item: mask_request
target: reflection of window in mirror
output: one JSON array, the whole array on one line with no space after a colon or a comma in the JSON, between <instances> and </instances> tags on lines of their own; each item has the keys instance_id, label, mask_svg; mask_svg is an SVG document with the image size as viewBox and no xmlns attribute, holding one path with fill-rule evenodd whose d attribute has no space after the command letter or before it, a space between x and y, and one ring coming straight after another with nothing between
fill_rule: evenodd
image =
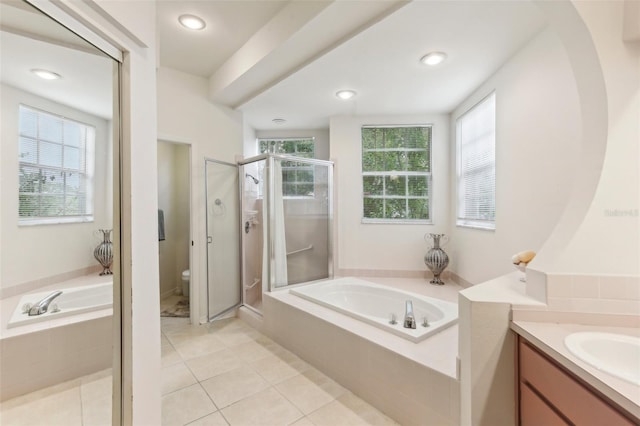
<instances>
[{"instance_id":1,"label":"reflection of window in mirror","mask_svg":"<svg viewBox=\"0 0 640 426\"><path fill-rule=\"evenodd\" d=\"M63 223L93 221L93 190L95 130L93 126L21 105L19 111L19 224Z\"/></svg>"},{"instance_id":2,"label":"reflection of window in mirror","mask_svg":"<svg viewBox=\"0 0 640 426\"><path fill-rule=\"evenodd\" d=\"M0 393L2 424L23 424L20 412L47 412L45 424L68 424L62 413L81 413L83 424L112 424L112 399L119 401L120 386L118 364L114 362L114 347L120 347L119 317L113 315L113 300L119 300L119 253L112 248L115 275L98 275L103 269L94 256L95 247L104 247L102 229L119 228L119 214L114 215L114 192L119 186L119 161L113 159L118 147L114 95L118 93L118 62L24 1L2 0L0 4L0 192L0 309L5 313L0 328ZM50 410L51 396L62 382L66 391L78 397L56 402L56 410ZM22 314L23 306L44 303L49 298L48 310L32 315ZM10 356L27 344L38 348L38 353Z\"/></svg>"}]
</instances>

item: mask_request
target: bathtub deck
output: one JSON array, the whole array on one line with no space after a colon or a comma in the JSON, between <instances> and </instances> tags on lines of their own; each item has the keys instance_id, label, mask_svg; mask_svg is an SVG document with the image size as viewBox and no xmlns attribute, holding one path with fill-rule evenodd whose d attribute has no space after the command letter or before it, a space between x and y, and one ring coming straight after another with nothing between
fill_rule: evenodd
<instances>
[{"instance_id":1,"label":"bathtub deck","mask_svg":"<svg viewBox=\"0 0 640 426\"><path fill-rule=\"evenodd\" d=\"M418 424L426 418L431 419L433 424L450 425L459 424L459 410L460 392L457 367L458 341L458 325L447 328L419 343L413 343L358 320L295 296L284 291L265 294L264 330L272 338L402 424ZM457 301L457 294L461 287L450 283L445 288L432 286L425 281L416 279L364 278L367 280L450 301Z\"/></svg>"},{"instance_id":2,"label":"bathtub deck","mask_svg":"<svg viewBox=\"0 0 640 426\"><path fill-rule=\"evenodd\" d=\"M112 315L112 308L104 309L72 316L49 320L45 322L38 322L26 325L14 327L9 329L7 325L17 305L24 294L20 294L0 300L0 340L11 337L13 337L71 324L78 322L87 321ZM100 276L96 273L91 275L82 276L66 281L48 285L34 290L25 294L57 290L67 288L78 287L103 283L113 279L112 276Z\"/></svg>"}]
</instances>

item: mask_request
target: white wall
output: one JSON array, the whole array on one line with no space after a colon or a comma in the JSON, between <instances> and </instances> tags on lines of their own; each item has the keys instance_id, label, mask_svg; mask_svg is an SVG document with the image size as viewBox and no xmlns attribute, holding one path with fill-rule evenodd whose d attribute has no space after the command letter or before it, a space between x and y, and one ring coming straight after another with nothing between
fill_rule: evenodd
<instances>
[{"instance_id":1,"label":"white wall","mask_svg":"<svg viewBox=\"0 0 640 426\"><path fill-rule=\"evenodd\" d=\"M123 425L155 425L161 423L160 384L160 333L158 273L157 208L157 160L156 9L154 1L120 2L97 0L92 5L87 2L57 2L52 8L60 8L58 13L72 23L80 22L107 38L124 53L121 76L122 158L122 221L121 225L122 267L122 357L114 360L116 367L121 361L123 372ZM120 347L115 343L116 353ZM39 3L50 3L43 0Z\"/></svg>"},{"instance_id":2,"label":"white wall","mask_svg":"<svg viewBox=\"0 0 640 426\"><path fill-rule=\"evenodd\" d=\"M449 269L473 285L515 270L510 260L512 255L523 250L539 250L554 229L565 207L573 186L574 172L580 147L581 127L580 102L572 69L563 45L552 30L546 29L535 37L472 94L454 110L451 116L451 241L449 252L451 260ZM457 118L492 91L496 92L496 230L492 231L456 227L456 150L455 125Z\"/></svg>"},{"instance_id":3,"label":"white wall","mask_svg":"<svg viewBox=\"0 0 640 426\"><path fill-rule=\"evenodd\" d=\"M0 179L2 183L2 241L2 275L0 279L0 286L4 289L21 284L98 265L93 255L93 250L103 239L98 229L112 229L112 198L113 194L111 169L112 159L111 122L7 85L2 85L1 116L2 161ZM18 142L17 138L19 121L18 106L22 104L67 117L96 127L94 186L94 221L87 223L56 224L29 226L18 226Z\"/></svg>"},{"instance_id":4,"label":"white wall","mask_svg":"<svg viewBox=\"0 0 640 426\"><path fill-rule=\"evenodd\" d=\"M534 266L543 271L548 272L601 275L640 275L640 126L640 40L626 43L622 41L621 27L624 21L624 2L575 2L575 7L590 31L600 63L607 96L602 98L602 104L606 107L607 115L599 118L607 123L606 150L602 171L595 194L585 218L567 246L559 250L550 242L546 247L545 258ZM633 8L628 8L628 13L632 13ZM574 194L577 198L583 194ZM636 14L631 19L638 19Z\"/></svg>"},{"instance_id":5,"label":"white wall","mask_svg":"<svg viewBox=\"0 0 640 426\"><path fill-rule=\"evenodd\" d=\"M181 277L182 271L189 269L189 247L190 243L189 210L189 177L190 173L189 164L189 145L178 144L158 141L158 208L164 210L165 240L159 242L160 292L161 298L172 295L177 288L181 289L182 282Z\"/></svg>"},{"instance_id":6,"label":"white wall","mask_svg":"<svg viewBox=\"0 0 640 426\"><path fill-rule=\"evenodd\" d=\"M423 238L425 233L446 233L449 228L448 220L449 198L449 120L447 115L426 114L415 116L333 116L330 121L330 157L335 163L335 191L337 232L335 243L338 261L337 269L347 270L360 269L388 271L426 271L423 259L428 247ZM433 173L432 224L411 225L401 224L362 224L361 129L362 125L432 124L432 165Z\"/></svg>"},{"instance_id":7,"label":"white wall","mask_svg":"<svg viewBox=\"0 0 640 426\"><path fill-rule=\"evenodd\" d=\"M161 140L191 144L191 238L194 244L191 251L191 266L192 288L200 289L199 293L194 290L190 295L198 305L198 310L192 310L192 320L205 321L206 307L207 258L205 184L205 158L234 163L243 150L243 125L241 113L213 103L207 99L208 83L206 79L168 68L160 67L157 72L158 110L158 135Z\"/></svg>"}]
</instances>

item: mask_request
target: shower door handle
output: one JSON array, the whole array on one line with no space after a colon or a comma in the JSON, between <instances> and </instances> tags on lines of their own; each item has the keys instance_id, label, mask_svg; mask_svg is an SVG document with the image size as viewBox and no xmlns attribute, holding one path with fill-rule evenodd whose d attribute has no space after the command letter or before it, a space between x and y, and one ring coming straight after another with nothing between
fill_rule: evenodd
<instances>
[{"instance_id":1,"label":"shower door handle","mask_svg":"<svg viewBox=\"0 0 640 426\"><path fill-rule=\"evenodd\" d=\"M207 237L207 242L208 244L212 244L213 240L212 242L212 237L210 236Z\"/></svg>"}]
</instances>

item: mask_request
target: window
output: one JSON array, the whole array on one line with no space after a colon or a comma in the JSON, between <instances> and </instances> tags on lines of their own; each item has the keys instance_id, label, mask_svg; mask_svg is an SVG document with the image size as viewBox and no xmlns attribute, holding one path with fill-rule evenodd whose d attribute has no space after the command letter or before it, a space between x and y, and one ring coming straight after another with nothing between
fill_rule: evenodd
<instances>
[{"instance_id":1,"label":"window","mask_svg":"<svg viewBox=\"0 0 640 426\"><path fill-rule=\"evenodd\" d=\"M363 222L423 222L430 221L431 176L431 150L432 126L364 126L362 130L362 169L363 191Z\"/></svg>"},{"instance_id":2,"label":"window","mask_svg":"<svg viewBox=\"0 0 640 426\"><path fill-rule=\"evenodd\" d=\"M314 197L314 165L291 161L282 161L283 185L283 196L291 198L296 197ZM299 139L259 139L259 150L261 154L265 153L284 154L305 158L314 158L315 155L314 138L301 138Z\"/></svg>"},{"instance_id":3,"label":"window","mask_svg":"<svg viewBox=\"0 0 640 426\"><path fill-rule=\"evenodd\" d=\"M93 154L95 134L94 127L21 105L19 111L19 224L74 222L92 221L93 163Z\"/></svg>"},{"instance_id":4,"label":"window","mask_svg":"<svg viewBox=\"0 0 640 426\"><path fill-rule=\"evenodd\" d=\"M495 229L495 93L492 93L458 119L456 128L457 144L457 188L458 192L457 225L489 229Z\"/></svg>"}]
</instances>

